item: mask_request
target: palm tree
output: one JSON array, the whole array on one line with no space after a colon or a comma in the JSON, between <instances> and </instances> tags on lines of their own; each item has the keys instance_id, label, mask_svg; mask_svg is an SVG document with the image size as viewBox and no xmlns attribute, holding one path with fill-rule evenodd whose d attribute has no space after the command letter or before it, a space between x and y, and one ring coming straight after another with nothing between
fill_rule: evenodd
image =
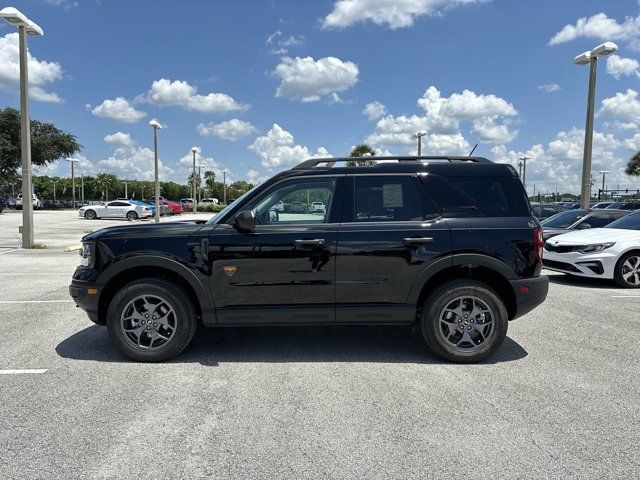
<instances>
[{"instance_id":1,"label":"palm tree","mask_svg":"<svg viewBox=\"0 0 640 480\"><path fill-rule=\"evenodd\" d=\"M113 188L117 181L117 177L113 174L105 173L100 173L96 175L96 183L101 192L101 199L108 201L108 196L109 188Z\"/></svg>"},{"instance_id":2,"label":"palm tree","mask_svg":"<svg viewBox=\"0 0 640 480\"><path fill-rule=\"evenodd\" d=\"M640 176L640 151L638 151L629 161L625 169L625 174L633 176Z\"/></svg>"},{"instance_id":3,"label":"palm tree","mask_svg":"<svg viewBox=\"0 0 640 480\"><path fill-rule=\"evenodd\" d=\"M376 152L374 148L366 144L359 144L352 148L349 154L349 157L360 157L375 156ZM351 161L347 162L347 166L362 166L373 165L375 161L369 160L359 160L355 161Z\"/></svg>"},{"instance_id":4,"label":"palm tree","mask_svg":"<svg viewBox=\"0 0 640 480\"><path fill-rule=\"evenodd\" d=\"M207 188L209 191L213 191L215 180L215 172L210 170L208 170L204 172L204 176L205 184Z\"/></svg>"}]
</instances>

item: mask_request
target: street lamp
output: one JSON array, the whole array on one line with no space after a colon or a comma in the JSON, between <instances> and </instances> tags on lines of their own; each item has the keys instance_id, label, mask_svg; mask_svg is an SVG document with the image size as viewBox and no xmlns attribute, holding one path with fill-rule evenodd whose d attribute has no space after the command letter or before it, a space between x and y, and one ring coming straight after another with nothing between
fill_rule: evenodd
<instances>
[{"instance_id":1,"label":"street lamp","mask_svg":"<svg viewBox=\"0 0 640 480\"><path fill-rule=\"evenodd\" d=\"M153 128L154 138L154 160L155 182L155 221L158 222L160 221L160 214L159 199L160 193L158 161L158 150L157 133L158 129L162 129L161 123L154 119L149 122L149 125Z\"/></svg>"},{"instance_id":2,"label":"street lamp","mask_svg":"<svg viewBox=\"0 0 640 480\"><path fill-rule=\"evenodd\" d=\"M523 162L521 161L518 162L519 170L519 177L522 178L522 172Z\"/></svg>"},{"instance_id":3,"label":"street lamp","mask_svg":"<svg viewBox=\"0 0 640 480\"><path fill-rule=\"evenodd\" d=\"M606 170L600 170L602 171L598 171L598 173L602 174L602 196L604 196L605 192L605 182L606 174L611 172Z\"/></svg>"},{"instance_id":4,"label":"street lamp","mask_svg":"<svg viewBox=\"0 0 640 480\"><path fill-rule=\"evenodd\" d=\"M221 173L223 173L223 202L226 206L227 203L226 186L226 174L228 173L227 170L225 170Z\"/></svg>"},{"instance_id":5,"label":"street lamp","mask_svg":"<svg viewBox=\"0 0 640 480\"><path fill-rule=\"evenodd\" d=\"M421 156L421 149L422 137L426 136L427 134L427 132L423 130L417 132L412 136L418 140L418 156Z\"/></svg>"},{"instance_id":6,"label":"street lamp","mask_svg":"<svg viewBox=\"0 0 640 480\"><path fill-rule=\"evenodd\" d=\"M26 35L43 36L43 31L39 26L13 7L7 7L0 10L0 17L18 28L19 34L20 93L21 109L21 146L23 211L22 244L23 248L31 248L34 242L32 189L31 168L31 147L28 93L28 75L27 44Z\"/></svg>"},{"instance_id":7,"label":"street lamp","mask_svg":"<svg viewBox=\"0 0 640 480\"><path fill-rule=\"evenodd\" d=\"M531 158L525 155L524 155L520 158L522 165L522 182L526 193L526 167L527 161Z\"/></svg>"},{"instance_id":8,"label":"street lamp","mask_svg":"<svg viewBox=\"0 0 640 480\"><path fill-rule=\"evenodd\" d=\"M201 168L206 167L206 165L200 164L197 165L198 169L198 191L199 201L203 200L202 199L202 195L201 178Z\"/></svg>"},{"instance_id":9,"label":"street lamp","mask_svg":"<svg viewBox=\"0 0 640 480\"><path fill-rule=\"evenodd\" d=\"M78 162L79 162L79 160L70 158L65 159L71 163L72 188L72 208L76 208L75 195L75 181L74 164Z\"/></svg>"},{"instance_id":10,"label":"street lamp","mask_svg":"<svg viewBox=\"0 0 640 480\"><path fill-rule=\"evenodd\" d=\"M590 68L586 122L584 147L582 177L581 194L581 208L587 209L589 205L592 148L595 98L596 76L597 61L598 57L603 57L615 52L618 48L616 44L612 42L606 42L591 50L583 53L574 58L573 63L579 65L584 65L589 64Z\"/></svg>"},{"instance_id":11,"label":"street lamp","mask_svg":"<svg viewBox=\"0 0 640 480\"><path fill-rule=\"evenodd\" d=\"M53 186L53 208L57 207L56 206L56 183L58 183L58 181L54 180L52 180Z\"/></svg>"},{"instance_id":12,"label":"street lamp","mask_svg":"<svg viewBox=\"0 0 640 480\"><path fill-rule=\"evenodd\" d=\"M195 175L196 167L196 154L198 150L198 148L194 146L194 147L190 148L193 155L192 182L192 186L193 208L193 213L197 213L196 189L196 179Z\"/></svg>"}]
</instances>

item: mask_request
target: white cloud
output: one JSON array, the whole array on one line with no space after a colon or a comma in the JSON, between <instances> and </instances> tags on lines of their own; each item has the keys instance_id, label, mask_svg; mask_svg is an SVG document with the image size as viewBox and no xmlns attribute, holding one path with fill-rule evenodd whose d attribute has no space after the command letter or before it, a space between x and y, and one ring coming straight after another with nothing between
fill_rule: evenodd
<instances>
[{"instance_id":1,"label":"white cloud","mask_svg":"<svg viewBox=\"0 0 640 480\"><path fill-rule=\"evenodd\" d=\"M506 124L496 124L492 118L488 117L482 117L484 118L474 120L473 123L472 131L482 142L493 143L508 143L514 139L518 132L509 130Z\"/></svg>"},{"instance_id":2,"label":"white cloud","mask_svg":"<svg viewBox=\"0 0 640 480\"><path fill-rule=\"evenodd\" d=\"M55 92L48 92L44 90L43 86L63 78L63 73L61 65L56 62L40 61L28 52L28 64L29 74L30 96L33 100L44 102L61 103L62 99ZM10 33L0 37L0 90L19 93L19 56L18 33Z\"/></svg>"},{"instance_id":3,"label":"white cloud","mask_svg":"<svg viewBox=\"0 0 640 480\"><path fill-rule=\"evenodd\" d=\"M606 69L607 73L618 79L622 76L627 76L634 75L640 77L640 71L639 73L640 63L637 59L628 58L624 58L614 54L608 57L607 60Z\"/></svg>"},{"instance_id":4,"label":"white cloud","mask_svg":"<svg viewBox=\"0 0 640 480\"><path fill-rule=\"evenodd\" d=\"M284 55L288 53L290 47L299 46L303 44L305 39L304 35L292 35L285 37L281 31L277 30L267 37L266 44L273 47L269 52L269 53L277 55Z\"/></svg>"},{"instance_id":5,"label":"white cloud","mask_svg":"<svg viewBox=\"0 0 640 480\"><path fill-rule=\"evenodd\" d=\"M344 28L359 22L371 21L376 24L387 26L393 29L411 26L416 18L423 15L440 16L445 11L460 5L476 3L480 3L487 0L338 0L334 5L332 12L325 17L322 24L322 28Z\"/></svg>"},{"instance_id":6,"label":"white cloud","mask_svg":"<svg viewBox=\"0 0 640 480\"><path fill-rule=\"evenodd\" d=\"M555 45L571 41L580 38L591 38L605 41L616 40L624 40L628 42L631 47L637 49L640 36L640 16L636 17L627 17L623 23L619 23L614 19L610 18L604 13L599 13L590 17L583 17L578 19L575 25L571 24L566 25L549 40L549 45Z\"/></svg>"},{"instance_id":7,"label":"white cloud","mask_svg":"<svg viewBox=\"0 0 640 480\"><path fill-rule=\"evenodd\" d=\"M602 100L600 109L597 114L599 115L618 117L631 121L636 121L640 116L640 102L638 99L638 92L629 88L625 93L619 92L613 97L606 98Z\"/></svg>"},{"instance_id":8,"label":"white cloud","mask_svg":"<svg viewBox=\"0 0 640 480\"><path fill-rule=\"evenodd\" d=\"M122 146L115 149L112 155L107 158L98 161L97 166L100 171L107 171L114 174L120 178L124 178L151 181L154 179L154 153L152 149L135 145L130 146ZM172 180L176 171L164 162L159 159L159 174L162 181Z\"/></svg>"},{"instance_id":9,"label":"white cloud","mask_svg":"<svg viewBox=\"0 0 640 480\"><path fill-rule=\"evenodd\" d=\"M99 105L91 109L91 113L96 116L110 119L127 123L135 123L145 117L146 113L136 109L123 97L116 97L114 100L106 99Z\"/></svg>"},{"instance_id":10,"label":"white cloud","mask_svg":"<svg viewBox=\"0 0 640 480\"><path fill-rule=\"evenodd\" d=\"M56 6L67 8L77 7L80 4L76 1L70 0L46 0L46 3Z\"/></svg>"},{"instance_id":11,"label":"white cloud","mask_svg":"<svg viewBox=\"0 0 640 480\"><path fill-rule=\"evenodd\" d=\"M184 81L179 80L173 81L166 79L161 79L153 82L149 91L144 95L138 98L141 101L145 101L160 106L179 106L189 110L193 110L208 113L225 113L233 111L244 110L248 109L250 105L238 103L230 96L223 93L210 93L206 95L197 94L197 88Z\"/></svg>"},{"instance_id":12,"label":"white cloud","mask_svg":"<svg viewBox=\"0 0 640 480\"><path fill-rule=\"evenodd\" d=\"M271 169L277 169L290 167L310 158L317 157L327 157L331 156L325 148L319 147L315 154L311 154L307 147L295 144L293 135L287 131L281 128L278 124L274 124L266 135L258 137L248 148L256 153L261 159L261 164L264 168Z\"/></svg>"},{"instance_id":13,"label":"white cloud","mask_svg":"<svg viewBox=\"0 0 640 480\"><path fill-rule=\"evenodd\" d=\"M256 131L256 128L251 123L237 119L233 119L219 123L210 123L206 125L201 122L196 128L199 134L203 136L216 136L222 139L234 142L247 136Z\"/></svg>"},{"instance_id":14,"label":"white cloud","mask_svg":"<svg viewBox=\"0 0 640 480\"><path fill-rule=\"evenodd\" d=\"M118 131L112 134L107 135L104 137L104 141L111 144L122 146L130 146L133 144L133 140L131 139L130 134Z\"/></svg>"},{"instance_id":15,"label":"white cloud","mask_svg":"<svg viewBox=\"0 0 640 480\"><path fill-rule=\"evenodd\" d=\"M374 101L366 104L364 109L362 113L370 120L374 120L381 117L386 114L386 106L378 101Z\"/></svg>"},{"instance_id":16,"label":"white cloud","mask_svg":"<svg viewBox=\"0 0 640 480\"><path fill-rule=\"evenodd\" d=\"M539 85L537 89L542 90L550 93L555 92L560 90L561 88L558 84L553 83L549 84Z\"/></svg>"},{"instance_id":17,"label":"white cloud","mask_svg":"<svg viewBox=\"0 0 640 480\"><path fill-rule=\"evenodd\" d=\"M272 73L282 81L276 92L276 97L293 98L304 102L319 101L321 96L350 89L358 80L359 71L356 64L348 61L343 61L334 57L326 57L315 60L311 57L297 58L284 57Z\"/></svg>"}]
</instances>

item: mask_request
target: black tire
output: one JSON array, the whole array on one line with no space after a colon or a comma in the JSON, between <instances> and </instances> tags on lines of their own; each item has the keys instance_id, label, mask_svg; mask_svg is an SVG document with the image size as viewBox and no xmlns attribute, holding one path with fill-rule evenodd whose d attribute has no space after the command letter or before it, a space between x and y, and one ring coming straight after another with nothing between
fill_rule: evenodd
<instances>
[{"instance_id":1,"label":"black tire","mask_svg":"<svg viewBox=\"0 0 640 480\"><path fill-rule=\"evenodd\" d=\"M433 353L446 360L459 363L472 363L481 361L495 353L501 346L506 336L508 325L508 314L504 303L494 290L486 284L473 280L461 279L447 282L436 289L428 296L423 305L419 329L421 337ZM450 334L445 335L442 330L440 317L445 308L458 298L465 296L471 296L477 298L490 310L493 321L493 326L488 338L476 347L471 347L466 351L447 340ZM476 336L475 330L472 330Z\"/></svg>"},{"instance_id":2,"label":"black tire","mask_svg":"<svg viewBox=\"0 0 640 480\"><path fill-rule=\"evenodd\" d=\"M196 331L197 326L196 311L187 293L179 286L166 280L151 278L145 278L133 282L121 289L113 298L108 308L106 323L109 336L118 349L129 359L141 362L160 362L169 360L180 354L190 343ZM157 348L151 349L136 347L129 343L125 337L125 333L121 325L121 316L130 302L141 295L151 295L160 297L169 302L176 314L176 328L169 342Z\"/></svg>"},{"instance_id":3,"label":"black tire","mask_svg":"<svg viewBox=\"0 0 640 480\"><path fill-rule=\"evenodd\" d=\"M136 212L134 211L129 211L128 213L127 211L126 218L129 220L137 220L138 218L138 216Z\"/></svg>"},{"instance_id":4,"label":"black tire","mask_svg":"<svg viewBox=\"0 0 640 480\"><path fill-rule=\"evenodd\" d=\"M616 283L620 286L624 288L640 288L640 283L634 284L630 283L626 281L623 275L623 269L625 262L631 258L636 257L636 258L640 257L640 252L628 252L621 257L616 264L614 271L614 279Z\"/></svg>"},{"instance_id":5,"label":"black tire","mask_svg":"<svg viewBox=\"0 0 640 480\"><path fill-rule=\"evenodd\" d=\"M93 220L97 218L97 213L93 210L87 210L84 215L85 219L92 220Z\"/></svg>"}]
</instances>

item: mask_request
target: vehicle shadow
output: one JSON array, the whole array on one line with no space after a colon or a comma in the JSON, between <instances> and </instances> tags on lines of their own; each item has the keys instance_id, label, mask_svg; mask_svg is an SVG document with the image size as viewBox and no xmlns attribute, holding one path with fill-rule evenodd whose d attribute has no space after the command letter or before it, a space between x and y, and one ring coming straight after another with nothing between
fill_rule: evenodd
<instances>
[{"instance_id":1,"label":"vehicle shadow","mask_svg":"<svg viewBox=\"0 0 640 480\"><path fill-rule=\"evenodd\" d=\"M548 271L544 274L548 276L550 283L568 286L604 289L602 288L612 289L619 288L615 282L607 279L591 278L581 277L555 272L550 272Z\"/></svg>"},{"instance_id":2,"label":"vehicle shadow","mask_svg":"<svg viewBox=\"0 0 640 480\"><path fill-rule=\"evenodd\" d=\"M206 366L217 366L224 363L239 362L265 362L269 363L306 362L349 362L443 364L448 363L432 355L420 342L411 328L404 326L317 326L301 327L284 327L199 328L193 341L186 350L170 363L199 363ZM128 361L112 344L104 327L93 325L63 340L55 349L61 357L77 360L85 360L116 363ZM498 352L482 363L493 364L518 360L528 356L527 350L508 336Z\"/></svg>"}]
</instances>

